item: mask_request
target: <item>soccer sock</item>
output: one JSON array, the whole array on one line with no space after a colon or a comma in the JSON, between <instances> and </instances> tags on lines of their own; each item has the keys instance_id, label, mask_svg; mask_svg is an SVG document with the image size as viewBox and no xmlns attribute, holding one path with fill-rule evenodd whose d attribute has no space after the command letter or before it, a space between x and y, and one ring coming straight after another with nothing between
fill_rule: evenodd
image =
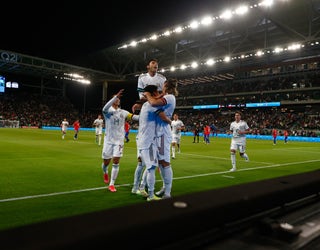
<instances>
[{"instance_id":1,"label":"soccer sock","mask_svg":"<svg viewBox=\"0 0 320 250\"><path fill-rule=\"evenodd\" d=\"M231 153L231 159L232 167L235 168L236 168L236 157L235 153Z\"/></svg>"},{"instance_id":2,"label":"soccer sock","mask_svg":"<svg viewBox=\"0 0 320 250\"><path fill-rule=\"evenodd\" d=\"M248 159L248 155L245 153L244 152L242 156L241 154L241 157L246 159L247 161Z\"/></svg>"},{"instance_id":3,"label":"soccer sock","mask_svg":"<svg viewBox=\"0 0 320 250\"><path fill-rule=\"evenodd\" d=\"M98 141L98 145L101 145L101 142L102 138L100 134L98 137L99 138Z\"/></svg>"},{"instance_id":4,"label":"soccer sock","mask_svg":"<svg viewBox=\"0 0 320 250\"><path fill-rule=\"evenodd\" d=\"M149 198L153 198L154 196L155 177L155 168L157 167L153 166L145 172L147 172L147 179L146 177L147 181L148 189Z\"/></svg>"},{"instance_id":5,"label":"soccer sock","mask_svg":"<svg viewBox=\"0 0 320 250\"><path fill-rule=\"evenodd\" d=\"M114 185L114 184L119 172L119 164L112 164L111 178L110 182L110 186L113 185Z\"/></svg>"},{"instance_id":6,"label":"soccer sock","mask_svg":"<svg viewBox=\"0 0 320 250\"><path fill-rule=\"evenodd\" d=\"M147 169L145 169L142 176L140 184L139 189L145 189L147 182Z\"/></svg>"},{"instance_id":7,"label":"soccer sock","mask_svg":"<svg viewBox=\"0 0 320 250\"><path fill-rule=\"evenodd\" d=\"M167 197L169 197L171 196L172 182L173 176L173 172L171 166L172 165L165 167L163 169L163 178L165 186L165 191L164 195Z\"/></svg>"},{"instance_id":8,"label":"soccer sock","mask_svg":"<svg viewBox=\"0 0 320 250\"><path fill-rule=\"evenodd\" d=\"M108 167L106 164L105 166L103 162L102 164L102 169L105 174L108 174Z\"/></svg>"},{"instance_id":9,"label":"soccer sock","mask_svg":"<svg viewBox=\"0 0 320 250\"><path fill-rule=\"evenodd\" d=\"M172 146L172 157L175 157L175 146Z\"/></svg>"},{"instance_id":10,"label":"soccer sock","mask_svg":"<svg viewBox=\"0 0 320 250\"><path fill-rule=\"evenodd\" d=\"M139 181L141 177L143 169L143 167L142 162L138 162L134 175L134 179L133 188L136 189L137 189L139 185Z\"/></svg>"}]
</instances>

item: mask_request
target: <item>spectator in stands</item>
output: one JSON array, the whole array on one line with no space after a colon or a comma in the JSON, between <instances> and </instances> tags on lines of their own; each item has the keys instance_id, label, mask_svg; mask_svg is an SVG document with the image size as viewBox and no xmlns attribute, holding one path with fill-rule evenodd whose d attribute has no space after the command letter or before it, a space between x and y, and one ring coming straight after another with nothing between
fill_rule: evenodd
<instances>
[{"instance_id":1,"label":"spectator in stands","mask_svg":"<svg viewBox=\"0 0 320 250\"><path fill-rule=\"evenodd\" d=\"M245 159L247 161L249 161L249 157L246 153L246 134L250 132L250 129L246 121L240 119L242 115L240 111L236 111L235 114L235 121L234 121L230 124L230 128L229 133L232 133L232 137L230 149L231 155L231 161L232 167L229 171L233 172L237 170L236 165L236 151L238 150L241 157Z\"/></svg>"}]
</instances>

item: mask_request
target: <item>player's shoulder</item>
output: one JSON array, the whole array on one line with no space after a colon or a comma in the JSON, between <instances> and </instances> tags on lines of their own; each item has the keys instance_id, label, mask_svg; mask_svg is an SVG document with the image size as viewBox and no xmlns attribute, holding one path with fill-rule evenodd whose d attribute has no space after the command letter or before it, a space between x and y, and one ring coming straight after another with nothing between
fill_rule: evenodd
<instances>
[{"instance_id":1,"label":"player's shoulder","mask_svg":"<svg viewBox=\"0 0 320 250\"><path fill-rule=\"evenodd\" d=\"M164 81L166 81L167 80L165 76L162 74L157 72L157 77L163 80Z\"/></svg>"}]
</instances>

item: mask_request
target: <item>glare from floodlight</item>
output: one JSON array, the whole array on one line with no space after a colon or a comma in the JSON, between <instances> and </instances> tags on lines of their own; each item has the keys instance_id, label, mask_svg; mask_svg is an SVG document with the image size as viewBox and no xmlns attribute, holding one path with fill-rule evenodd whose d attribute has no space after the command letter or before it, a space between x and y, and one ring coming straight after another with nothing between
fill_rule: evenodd
<instances>
[{"instance_id":1,"label":"glare from floodlight","mask_svg":"<svg viewBox=\"0 0 320 250\"><path fill-rule=\"evenodd\" d=\"M180 26L178 27L174 30L176 33L181 33L182 31L182 27Z\"/></svg>"},{"instance_id":2,"label":"glare from floodlight","mask_svg":"<svg viewBox=\"0 0 320 250\"><path fill-rule=\"evenodd\" d=\"M144 43L148 41L146 40L148 39L144 38L140 41Z\"/></svg>"},{"instance_id":3,"label":"glare from floodlight","mask_svg":"<svg viewBox=\"0 0 320 250\"><path fill-rule=\"evenodd\" d=\"M197 29L199 25L199 22L197 21L192 21L190 24L190 28L195 29Z\"/></svg>"},{"instance_id":4,"label":"glare from floodlight","mask_svg":"<svg viewBox=\"0 0 320 250\"><path fill-rule=\"evenodd\" d=\"M175 71L177 69L173 66L171 66L170 71Z\"/></svg>"},{"instance_id":5,"label":"glare from floodlight","mask_svg":"<svg viewBox=\"0 0 320 250\"><path fill-rule=\"evenodd\" d=\"M263 0L259 5L265 6L268 7L273 5L273 0Z\"/></svg>"},{"instance_id":6,"label":"glare from floodlight","mask_svg":"<svg viewBox=\"0 0 320 250\"><path fill-rule=\"evenodd\" d=\"M277 47L276 47L274 51L275 53L279 53L283 51L283 48Z\"/></svg>"},{"instance_id":7,"label":"glare from floodlight","mask_svg":"<svg viewBox=\"0 0 320 250\"><path fill-rule=\"evenodd\" d=\"M191 67L193 68L197 68L198 67L198 63L196 62L192 62Z\"/></svg>"},{"instance_id":8,"label":"glare from floodlight","mask_svg":"<svg viewBox=\"0 0 320 250\"><path fill-rule=\"evenodd\" d=\"M288 45L288 50L296 50L301 48L301 44L293 44L289 46Z\"/></svg>"},{"instance_id":9,"label":"glare from floodlight","mask_svg":"<svg viewBox=\"0 0 320 250\"><path fill-rule=\"evenodd\" d=\"M152 40L157 40L158 36L157 38L157 35L153 35L149 38Z\"/></svg>"},{"instance_id":10,"label":"glare from floodlight","mask_svg":"<svg viewBox=\"0 0 320 250\"><path fill-rule=\"evenodd\" d=\"M235 13L238 15L243 15L248 12L248 7L246 6L241 6L239 7L235 10Z\"/></svg>"},{"instance_id":11,"label":"glare from floodlight","mask_svg":"<svg viewBox=\"0 0 320 250\"><path fill-rule=\"evenodd\" d=\"M232 12L229 10L227 10L223 12L220 16L221 19L230 19L232 16Z\"/></svg>"},{"instance_id":12,"label":"glare from floodlight","mask_svg":"<svg viewBox=\"0 0 320 250\"><path fill-rule=\"evenodd\" d=\"M134 47L138 44L137 43L136 41L132 41L130 44L130 46Z\"/></svg>"},{"instance_id":13,"label":"glare from floodlight","mask_svg":"<svg viewBox=\"0 0 320 250\"><path fill-rule=\"evenodd\" d=\"M231 60L230 56L226 56L223 61L228 62Z\"/></svg>"},{"instance_id":14,"label":"glare from floodlight","mask_svg":"<svg viewBox=\"0 0 320 250\"><path fill-rule=\"evenodd\" d=\"M183 63L180 67L181 71L182 70L186 69L186 65L184 64Z\"/></svg>"},{"instance_id":15,"label":"glare from floodlight","mask_svg":"<svg viewBox=\"0 0 320 250\"><path fill-rule=\"evenodd\" d=\"M170 31L165 31L164 34L166 36L170 36Z\"/></svg>"},{"instance_id":16,"label":"glare from floodlight","mask_svg":"<svg viewBox=\"0 0 320 250\"><path fill-rule=\"evenodd\" d=\"M259 50L260 51L257 51L256 55L258 56L262 56L264 54L263 51Z\"/></svg>"},{"instance_id":17,"label":"glare from floodlight","mask_svg":"<svg viewBox=\"0 0 320 250\"><path fill-rule=\"evenodd\" d=\"M212 19L211 17L207 16L205 17L201 20L201 24L206 25L206 26L211 24L213 20Z\"/></svg>"},{"instance_id":18,"label":"glare from floodlight","mask_svg":"<svg viewBox=\"0 0 320 250\"><path fill-rule=\"evenodd\" d=\"M216 62L212 59L208 59L206 63L206 64L210 66L214 64Z\"/></svg>"}]
</instances>

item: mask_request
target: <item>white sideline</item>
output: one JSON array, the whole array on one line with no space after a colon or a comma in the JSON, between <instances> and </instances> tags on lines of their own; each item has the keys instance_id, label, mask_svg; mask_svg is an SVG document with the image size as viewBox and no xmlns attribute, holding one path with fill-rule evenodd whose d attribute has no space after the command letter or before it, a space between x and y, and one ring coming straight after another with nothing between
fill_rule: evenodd
<instances>
[{"instance_id":1,"label":"white sideline","mask_svg":"<svg viewBox=\"0 0 320 250\"><path fill-rule=\"evenodd\" d=\"M106 189L106 185L102 187L91 188L85 189L68 191L62 192L58 192L46 194L42 194L29 196L18 197L5 199L0 200L0 204L1 203L13 201L31 199L45 197L61 195L68 194L84 192L93 191L102 189ZM307 163L319 162L320 160L308 160L310 161L294 162L279 164L277 164L266 166L255 167L251 168L247 168L237 169L237 171L231 173L233 174L244 171L249 171L253 170L270 168L279 167L290 165L302 164ZM192 178L205 176L223 174L230 173L229 169L228 171L223 171L196 175L179 177L173 178L175 180ZM130 186L133 184L123 184L119 185L114 185L117 187L126 186ZM225 174L221 176L225 177ZM162 180L157 180L160 181Z\"/></svg>"}]
</instances>

